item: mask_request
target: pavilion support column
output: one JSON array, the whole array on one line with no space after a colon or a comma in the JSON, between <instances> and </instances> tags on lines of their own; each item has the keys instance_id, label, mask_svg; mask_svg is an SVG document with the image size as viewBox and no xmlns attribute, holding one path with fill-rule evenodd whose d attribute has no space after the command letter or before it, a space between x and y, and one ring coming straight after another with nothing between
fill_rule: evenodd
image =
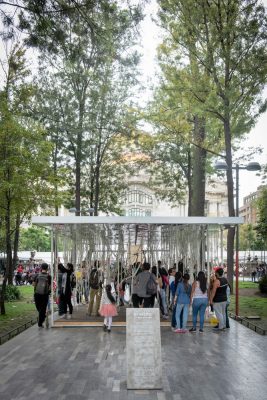
<instances>
[{"instance_id":1,"label":"pavilion support column","mask_svg":"<svg viewBox=\"0 0 267 400\"><path fill-rule=\"evenodd\" d=\"M51 327L55 326L54 325L54 287L53 283L54 279L54 268L56 268L56 263L54 263L54 228L52 224L51 229L51 271L50 269L51 275L51 303L50 301L51 307Z\"/></svg>"},{"instance_id":2,"label":"pavilion support column","mask_svg":"<svg viewBox=\"0 0 267 400\"><path fill-rule=\"evenodd\" d=\"M222 267L224 263L223 250L223 228L221 225L220 230L220 241L221 257L221 265Z\"/></svg>"},{"instance_id":3,"label":"pavilion support column","mask_svg":"<svg viewBox=\"0 0 267 400\"><path fill-rule=\"evenodd\" d=\"M210 281L210 243L209 230L209 226L207 226L206 235L206 240L207 256L207 273L208 281Z\"/></svg>"}]
</instances>

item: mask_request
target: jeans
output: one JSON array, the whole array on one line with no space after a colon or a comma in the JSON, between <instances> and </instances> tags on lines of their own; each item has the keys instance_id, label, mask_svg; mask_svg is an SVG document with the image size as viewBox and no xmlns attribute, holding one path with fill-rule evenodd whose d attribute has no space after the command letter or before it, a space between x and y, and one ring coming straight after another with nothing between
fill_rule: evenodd
<instances>
[{"instance_id":1,"label":"jeans","mask_svg":"<svg viewBox=\"0 0 267 400\"><path fill-rule=\"evenodd\" d=\"M186 329L187 321L188 320L189 304L183 304L177 303L176 310L176 328L179 329ZM180 315L183 310L183 314L182 327L181 324L180 319Z\"/></svg>"},{"instance_id":2,"label":"jeans","mask_svg":"<svg viewBox=\"0 0 267 400\"><path fill-rule=\"evenodd\" d=\"M206 298L197 298L193 299L192 309L193 313L193 328L196 329L197 321L197 316L199 312L200 320L200 329L203 329L204 323L205 311L208 304L208 299Z\"/></svg>"},{"instance_id":3,"label":"jeans","mask_svg":"<svg viewBox=\"0 0 267 400\"><path fill-rule=\"evenodd\" d=\"M226 327L226 309L227 301L222 302L214 303L213 302L213 307L217 318L219 322L219 329L222 329Z\"/></svg>"},{"instance_id":4,"label":"jeans","mask_svg":"<svg viewBox=\"0 0 267 400\"><path fill-rule=\"evenodd\" d=\"M228 312L229 303L227 303L226 308L226 313L225 311L226 317L226 328L230 328L230 326Z\"/></svg>"},{"instance_id":5,"label":"jeans","mask_svg":"<svg viewBox=\"0 0 267 400\"><path fill-rule=\"evenodd\" d=\"M166 300L166 290L164 289L160 289L160 292L162 304L164 315L168 315L168 312Z\"/></svg>"},{"instance_id":6,"label":"jeans","mask_svg":"<svg viewBox=\"0 0 267 400\"><path fill-rule=\"evenodd\" d=\"M176 302L174 305L173 303L172 317L171 326L174 328L176 328L176 306L177 308ZM183 308L180 315L180 326L183 326Z\"/></svg>"}]
</instances>

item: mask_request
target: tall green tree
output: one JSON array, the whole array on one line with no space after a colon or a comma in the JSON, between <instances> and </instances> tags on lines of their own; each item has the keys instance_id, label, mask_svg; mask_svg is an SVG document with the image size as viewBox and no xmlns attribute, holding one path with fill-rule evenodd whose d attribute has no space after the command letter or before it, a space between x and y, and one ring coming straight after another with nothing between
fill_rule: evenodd
<instances>
[{"instance_id":1,"label":"tall green tree","mask_svg":"<svg viewBox=\"0 0 267 400\"><path fill-rule=\"evenodd\" d=\"M141 17L139 10L135 7L130 9L117 5L116 2L110 2L104 7L97 4L91 6L90 15L95 20L95 30L89 24L85 24L83 19L79 13L71 13L65 22L60 20L61 28L65 23L64 34L64 41L58 43L56 52L51 52L49 48L42 48L42 54L45 59L44 69L45 73L41 81L39 114L51 134L51 138L56 139L59 146L59 154L67 160L71 171L69 182L71 197L75 196L74 203L77 210L81 210L84 202L94 208L97 216L100 204L100 197L104 198L99 189L107 187L99 181L105 178L102 167L106 162L106 156L110 159L111 154L109 150L112 145L114 137L129 133L127 122L129 100L132 94L132 87L136 82L135 73L138 57L135 51L129 48L134 44L136 32L133 30ZM121 164L113 162L113 166L122 179ZM51 69L51 74L47 73L47 64ZM74 188L72 184L74 177Z\"/></svg>"},{"instance_id":2,"label":"tall green tree","mask_svg":"<svg viewBox=\"0 0 267 400\"><path fill-rule=\"evenodd\" d=\"M1 313L5 314L4 301L4 293L7 281L12 285L14 264L18 250L19 236L19 230L21 222L30 216L32 212L37 210L37 206L47 203L52 195L49 162L49 154L51 146L46 140L45 131L29 117L28 108L35 89L29 81L29 72L26 67L25 56L25 50L15 43L11 49L5 61L1 60L5 77L3 87L0 92L0 156L1 160L0 171L0 213L3 226L2 232L5 242L5 249L7 261L6 272L2 286L0 303L1 307Z\"/></svg>"},{"instance_id":3,"label":"tall green tree","mask_svg":"<svg viewBox=\"0 0 267 400\"><path fill-rule=\"evenodd\" d=\"M32 226L28 228L23 228L20 230L19 249L21 251L35 250L38 252L49 252L51 249L51 237L50 232L45 231L43 228L39 228L34 226Z\"/></svg>"},{"instance_id":4,"label":"tall green tree","mask_svg":"<svg viewBox=\"0 0 267 400\"><path fill-rule=\"evenodd\" d=\"M265 103L261 98L263 88L266 81L266 44L267 36L265 11L260 1L255 0L230 0L211 2L207 0L163 0L159 2L162 16L167 18L170 35L175 42L186 59L192 54L200 67L204 67L208 77L207 86L200 88L196 84L196 91L192 86L192 92L202 108L214 118L218 119L223 129L225 158L228 167L227 172L228 204L229 216L234 216L233 175L233 143L235 138L240 137L251 128L260 112L265 109ZM227 242L228 254L227 259L229 280L232 284L233 270L234 228L229 228Z\"/></svg>"}]
</instances>

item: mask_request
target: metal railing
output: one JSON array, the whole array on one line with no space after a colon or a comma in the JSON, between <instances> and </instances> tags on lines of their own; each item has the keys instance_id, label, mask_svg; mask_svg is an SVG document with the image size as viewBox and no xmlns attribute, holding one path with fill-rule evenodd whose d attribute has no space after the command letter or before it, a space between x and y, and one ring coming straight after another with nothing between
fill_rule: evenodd
<instances>
[{"instance_id":1,"label":"metal railing","mask_svg":"<svg viewBox=\"0 0 267 400\"><path fill-rule=\"evenodd\" d=\"M246 327L254 331L259 334L264 335L266 335L267 334L267 330L259 326L254 323L250 322L246 317L237 316L234 314L229 313L229 315L230 317L238 322L239 322Z\"/></svg>"},{"instance_id":2,"label":"metal railing","mask_svg":"<svg viewBox=\"0 0 267 400\"><path fill-rule=\"evenodd\" d=\"M20 325L8 332L0 336L0 345L1 345L14 337L21 333L25 330L37 323L37 318L35 318Z\"/></svg>"}]
</instances>

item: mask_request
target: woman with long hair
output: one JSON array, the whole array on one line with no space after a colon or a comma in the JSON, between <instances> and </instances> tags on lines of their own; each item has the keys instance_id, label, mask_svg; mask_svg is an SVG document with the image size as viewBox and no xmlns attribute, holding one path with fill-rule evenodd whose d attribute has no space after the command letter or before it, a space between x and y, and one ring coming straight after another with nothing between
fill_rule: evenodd
<instances>
[{"instance_id":1,"label":"woman with long hair","mask_svg":"<svg viewBox=\"0 0 267 400\"><path fill-rule=\"evenodd\" d=\"M176 328L178 328L174 331L177 333L185 333L187 332L186 328L188 316L190 302L191 290L191 286L189 283L190 277L188 273L185 273L182 282L178 283L177 287L174 301L176 302ZM183 317L182 324L181 326L180 317L182 310L183 312Z\"/></svg>"},{"instance_id":2,"label":"woman with long hair","mask_svg":"<svg viewBox=\"0 0 267 400\"><path fill-rule=\"evenodd\" d=\"M172 317L171 326L174 331L176 328L176 308L177 302L174 302L175 295L177 288L178 284L182 281L182 273L179 271L175 273L175 278L173 282L172 282L170 286L170 290L172 295L173 302L172 307ZM180 315L180 324L182 327L183 310L182 311Z\"/></svg>"},{"instance_id":3,"label":"woman with long hair","mask_svg":"<svg viewBox=\"0 0 267 400\"><path fill-rule=\"evenodd\" d=\"M205 311L208 304L208 300L209 296L207 284L207 279L203 271L199 271L197 278L194 282L192 286L191 299L193 315L193 327L189 331L193 333L196 332L197 319L198 313L200 320L200 327L199 332L203 334Z\"/></svg>"}]
</instances>

